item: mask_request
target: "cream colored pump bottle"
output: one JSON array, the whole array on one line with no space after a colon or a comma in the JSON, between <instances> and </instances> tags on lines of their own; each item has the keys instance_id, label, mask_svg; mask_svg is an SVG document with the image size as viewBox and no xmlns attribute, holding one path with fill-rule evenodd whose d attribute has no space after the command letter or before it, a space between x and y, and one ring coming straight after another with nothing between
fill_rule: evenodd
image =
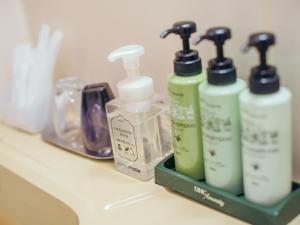
<instances>
[{"instance_id":1,"label":"cream colored pump bottle","mask_svg":"<svg viewBox=\"0 0 300 225\"><path fill-rule=\"evenodd\" d=\"M291 92L286 88L280 87L279 76L277 75L276 68L266 63L266 51L270 46L275 44L275 36L270 33L257 33L250 36L247 48L252 47L256 47L260 54L260 65L252 69L249 81L249 89L244 90L240 96L242 134L243 170L244 176L244 189L246 198L251 201L259 204L269 206L275 204L291 192L292 176L292 160L291 105Z\"/></svg>"}]
</instances>

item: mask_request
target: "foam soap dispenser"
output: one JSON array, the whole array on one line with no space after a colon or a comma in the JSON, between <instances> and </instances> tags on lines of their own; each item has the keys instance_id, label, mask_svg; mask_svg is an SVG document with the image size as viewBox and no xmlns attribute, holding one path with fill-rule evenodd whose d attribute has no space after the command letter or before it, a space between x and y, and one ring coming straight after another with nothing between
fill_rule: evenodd
<instances>
[{"instance_id":1,"label":"foam soap dispenser","mask_svg":"<svg viewBox=\"0 0 300 225\"><path fill-rule=\"evenodd\" d=\"M127 78L118 82L117 87L119 97L107 103L106 106L109 127L115 163L117 170L134 177L143 180L148 180L152 178L154 174L154 167L163 158L162 142L162 130L159 124L161 117L167 112L168 106L161 96L154 94L153 80L149 77L140 75L139 66L139 57L144 54L144 50L143 46L137 45L129 45L117 49L108 56L108 60L112 62L118 59L123 59L123 64L127 73Z\"/></svg>"},{"instance_id":2,"label":"foam soap dispenser","mask_svg":"<svg viewBox=\"0 0 300 225\"><path fill-rule=\"evenodd\" d=\"M192 34L196 32L196 24L191 21L176 22L172 28L166 30L161 34L161 38L165 38L170 34L177 34L182 40L183 49L176 52L174 63L174 73L169 76L168 83L168 89L171 102L171 118L175 166L177 172L181 173L199 180L204 178L204 168L202 146L202 139L200 113L200 108L198 91L198 87L201 82L206 79L206 75L202 71L201 60L197 51L190 48L189 40Z\"/></svg>"},{"instance_id":3,"label":"foam soap dispenser","mask_svg":"<svg viewBox=\"0 0 300 225\"><path fill-rule=\"evenodd\" d=\"M249 80L249 89L244 90L240 96L242 135L243 168L244 172L244 189L246 198L251 201L260 204L268 206L273 205L286 196L291 191L292 175L292 159L291 106L291 93L286 87L280 87L280 81L275 67L267 64L266 53L270 46L275 45L275 36L270 33L256 33L251 35L245 49L246 50L254 46L258 51L260 55L260 65L252 68Z\"/></svg>"},{"instance_id":4,"label":"foam soap dispenser","mask_svg":"<svg viewBox=\"0 0 300 225\"><path fill-rule=\"evenodd\" d=\"M217 57L210 60L207 70L207 81L202 82L199 87L203 140L203 145L205 172L206 181L211 185L225 190L234 194L241 194L243 190L242 165L241 148L241 139L239 104L239 94L246 86L245 82L237 77L236 70L232 59L225 57L223 51L223 46L226 40L231 39L231 30L226 27L216 27L207 30L206 34L199 36L194 43L196 44L203 40L207 40L211 41L215 44L217 51Z\"/></svg>"}]
</instances>

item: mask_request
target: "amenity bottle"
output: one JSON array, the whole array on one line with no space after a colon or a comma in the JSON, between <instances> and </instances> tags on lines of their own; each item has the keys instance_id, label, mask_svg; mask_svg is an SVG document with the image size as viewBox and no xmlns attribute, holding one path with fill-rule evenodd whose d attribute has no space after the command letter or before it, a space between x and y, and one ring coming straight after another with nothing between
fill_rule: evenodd
<instances>
[{"instance_id":1,"label":"amenity bottle","mask_svg":"<svg viewBox=\"0 0 300 225\"><path fill-rule=\"evenodd\" d=\"M204 179L204 169L202 145L202 138L200 112L200 107L198 91L199 84L206 79L206 74L202 71L201 60L197 51L190 48L189 38L191 37L191 34L196 32L196 24L191 21L176 22L172 28L165 30L161 35L162 39L171 33L179 35L182 39L183 49L176 52L174 63L174 73L169 76L168 83L168 88L171 104L171 120L172 134L176 171L183 174L198 180Z\"/></svg>"},{"instance_id":2,"label":"amenity bottle","mask_svg":"<svg viewBox=\"0 0 300 225\"><path fill-rule=\"evenodd\" d=\"M288 195L291 191L292 177L292 143L291 120L291 93L287 88L280 86L280 81L275 67L267 64L266 53L269 47L275 44L275 36L271 33L256 33L251 35L245 49L252 47L256 47L260 55L260 65L252 68L249 80L249 89L244 90L240 95L242 134L242 142L243 162L244 184L245 198L256 203L267 206L273 205Z\"/></svg>"},{"instance_id":3,"label":"amenity bottle","mask_svg":"<svg viewBox=\"0 0 300 225\"><path fill-rule=\"evenodd\" d=\"M168 140L163 139L170 136L165 134L168 130L163 131L160 126L161 117L166 117L168 110L168 105L162 96L154 93L154 88L153 81L151 77L141 75L139 69L139 57L144 54L144 47L139 45L129 45L117 49L108 56L108 60L112 62L118 59L123 59L123 64L127 73L127 79L122 80L117 84L118 98L111 101L106 104L106 108L114 159L117 170L136 178L143 180L150 180L154 175L154 166L165 156L167 149L162 150L162 146L167 147Z\"/></svg>"},{"instance_id":4,"label":"amenity bottle","mask_svg":"<svg viewBox=\"0 0 300 225\"><path fill-rule=\"evenodd\" d=\"M231 38L231 30L226 27L216 27L207 30L206 34L200 36L196 40L196 44L203 40L207 40L211 41L215 44L217 51L217 57L210 60L208 64L207 73L207 81L202 82L199 87L203 140L204 163L205 169L205 175L207 183L214 186L235 194L241 194L243 190L241 147L241 133L240 124L239 101L239 94L246 86L245 82L237 77L236 70L232 59L223 56L223 46L225 41Z\"/></svg>"}]
</instances>

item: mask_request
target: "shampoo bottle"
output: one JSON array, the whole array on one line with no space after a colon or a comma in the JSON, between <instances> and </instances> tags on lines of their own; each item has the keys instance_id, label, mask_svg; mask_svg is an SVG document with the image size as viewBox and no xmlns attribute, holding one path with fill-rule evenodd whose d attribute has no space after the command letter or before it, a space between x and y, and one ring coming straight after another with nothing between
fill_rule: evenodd
<instances>
[{"instance_id":1,"label":"shampoo bottle","mask_svg":"<svg viewBox=\"0 0 300 225\"><path fill-rule=\"evenodd\" d=\"M202 126L203 138L203 149L204 155L205 175L207 183L214 186L235 194L241 194L243 190L241 147L241 137L239 105L239 94L246 86L244 81L236 77L236 69L233 63L232 59L224 57L223 50L223 46L226 40L231 38L231 32L229 28L223 27L217 27L207 30L206 34L201 36L196 40L196 44L205 39L211 41L216 45L217 51L217 57L209 61L207 72L207 81L202 82L199 87Z\"/></svg>"},{"instance_id":2,"label":"shampoo bottle","mask_svg":"<svg viewBox=\"0 0 300 225\"><path fill-rule=\"evenodd\" d=\"M117 49L108 56L108 60L112 62L118 59L123 59L123 64L127 73L127 78L117 83L118 97L106 104L106 108L114 159L117 170L136 178L143 180L148 180L152 178L154 174L154 166L161 160L167 149L162 150L162 146L167 147L168 141L162 140L169 135L164 135L160 126L161 117L166 115L168 108L168 104L164 101L162 96L154 94L153 81L151 77L140 75L139 68L139 57L144 54L144 50L143 46L137 45L129 45Z\"/></svg>"},{"instance_id":3,"label":"shampoo bottle","mask_svg":"<svg viewBox=\"0 0 300 225\"><path fill-rule=\"evenodd\" d=\"M190 21L176 22L172 28L165 30L161 35L162 39L171 33L179 35L181 37L183 45L183 49L175 53L174 68L174 74L170 75L168 82L168 90L171 101L171 120L172 134L175 162L176 171L199 180L204 178L204 168L202 146L202 139L200 113L200 108L198 90L199 84L206 79L206 75L202 71L201 60L196 50L190 49L189 39L192 33L196 33L196 24Z\"/></svg>"},{"instance_id":4,"label":"shampoo bottle","mask_svg":"<svg viewBox=\"0 0 300 225\"><path fill-rule=\"evenodd\" d=\"M270 33L257 33L250 36L249 41L246 45L245 50L251 47L256 47L260 55L260 65L252 68L249 83L249 89L244 90L240 96L242 135L242 147L245 197L249 200L256 203L267 206L273 205L289 194L291 190L292 176L292 160L291 156L292 152L291 129L291 93L286 87L280 87L279 77L275 67L267 64L266 53L269 47L275 44L275 36Z\"/></svg>"}]
</instances>

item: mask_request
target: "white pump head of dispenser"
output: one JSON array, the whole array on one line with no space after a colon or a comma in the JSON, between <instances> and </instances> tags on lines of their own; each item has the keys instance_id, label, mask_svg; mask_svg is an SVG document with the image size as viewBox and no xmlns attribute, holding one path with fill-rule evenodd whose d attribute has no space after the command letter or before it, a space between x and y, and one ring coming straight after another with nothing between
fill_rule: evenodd
<instances>
[{"instance_id":1,"label":"white pump head of dispenser","mask_svg":"<svg viewBox=\"0 0 300 225\"><path fill-rule=\"evenodd\" d=\"M144 54L144 47L140 45L128 45L118 49L114 51L108 55L108 59L111 63L120 58L122 58L124 67L127 73L127 79L122 80L117 84L117 88L119 97L126 105L126 109L131 112L140 112L148 110L150 106L151 102L151 98L154 94L153 81L151 77L145 76L140 76L139 65L139 57Z\"/></svg>"}]
</instances>

